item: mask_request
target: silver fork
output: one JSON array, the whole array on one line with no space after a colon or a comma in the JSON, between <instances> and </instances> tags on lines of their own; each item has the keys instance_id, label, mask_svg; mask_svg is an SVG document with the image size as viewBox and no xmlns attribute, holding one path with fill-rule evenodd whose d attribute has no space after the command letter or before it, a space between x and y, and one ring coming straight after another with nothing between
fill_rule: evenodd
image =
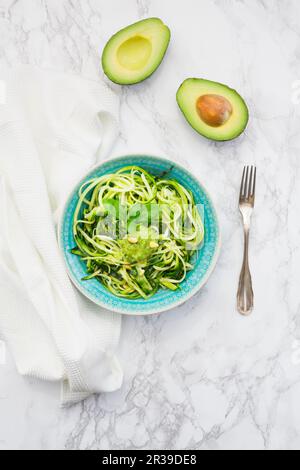
<instances>
[{"instance_id":1,"label":"silver fork","mask_svg":"<svg viewBox=\"0 0 300 470\"><path fill-rule=\"evenodd\" d=\"M255 198L256 174L256 167L252 166L245 166L243 172L240 191L239 202L239 209L242 215L244 232L244 247L243 262L239 280L239 283L237 295L237 307L240 314L246 316L251 314L253 307L253 295L251 273L250 274L248 253L249 245L249 236L251 217L253 211Z\"/></svg>"}]
</instances>

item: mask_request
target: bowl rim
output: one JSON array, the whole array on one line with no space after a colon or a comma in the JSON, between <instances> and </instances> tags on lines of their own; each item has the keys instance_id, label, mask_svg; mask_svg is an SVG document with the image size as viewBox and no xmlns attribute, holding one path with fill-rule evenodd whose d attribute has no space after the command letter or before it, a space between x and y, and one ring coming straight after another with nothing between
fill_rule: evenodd
<instances>
[{"instance_id":1,"label":"bowl rim","mask_svg":"<svg viewBox=\"0 0 300 470\"><path fill-rule=\"evenodd\" d=\"M95 304L109 311L128 316L145 316L154 315L169 311L182 305L196 295L205 285L215 269L217 262L219 258L222 244L220 225L218 216L215 205L209 193L198 177L193 174L190 170L185 168L179 163L165 156L161 156L144 153L136 153L132 154L125 154L106 158L89 168L72 187L67 196L61 208L58 219L57 227L58 245L61 252L68 276L72 283L79 291L82 295ZM169 305L153 308L153 310L128 312L117 307L108 307L104 301L92 298L82 287L80 283L73 274L69 267L65 257L65 250L62 244L62 229L65 213L70 202L75 192L75 190L91 173L110 161L115 161L122 160L129 157L134 158L148 157L157 160L164 160L182 169L196 181L204 191L209 202L213 210L216 224L218 237L214 254L210 265L200 283L195 285L184 298L178 300ZM122 299L116 296L117 298Z\"/></svg>"}]
</instances>

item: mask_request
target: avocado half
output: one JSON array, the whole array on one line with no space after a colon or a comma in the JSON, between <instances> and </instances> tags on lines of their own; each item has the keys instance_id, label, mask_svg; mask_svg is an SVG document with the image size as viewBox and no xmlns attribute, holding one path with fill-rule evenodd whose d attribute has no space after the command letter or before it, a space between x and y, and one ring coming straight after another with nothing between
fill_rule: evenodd
<instances>
[{"instance_id":1,"label":"avocado half","mask_svg":"<svg viewBox=\"0 0 300 470\"><path fill-rule=\"evenodd\" d=\"M249 114L247 106L242 97L234 90L223 84L207 80L196 78L189 78L184 81L179 88L176 96L177 102L184 116L191 126L199 133L205 137L217 141L226 141L231 140L239 136L246 128L249 118Z\"/></svg>"},{"instance_id":2,"label":"avocado half","mask_svg":"<svg viewBox=\"0 0 300 470\"><path fill-rule=\"evenodd\" d=\"M142 81L149 77L158 67L163 59L169 44L170 38L170 29L158 18L151 18L142 20L127 27L114 34L107 43L102 54L102 65L104 72L111 81L120 84L134 84Z\"/></svg>"}]
</instances>

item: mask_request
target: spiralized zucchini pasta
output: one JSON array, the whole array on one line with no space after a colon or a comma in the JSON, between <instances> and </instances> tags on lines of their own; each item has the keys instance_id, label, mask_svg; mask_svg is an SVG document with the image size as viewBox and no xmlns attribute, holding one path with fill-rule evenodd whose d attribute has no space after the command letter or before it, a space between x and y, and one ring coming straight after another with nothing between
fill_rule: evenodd
<instances>
[{"instance_id":1,"label":"spiralized zucchini pasta","mask_svg":"<svg viewBox=\"0 0 300 470\"><path fill-rule=\"evenodd\" d=\"M74 214L73 233L76 246L71 251L85 262L87 271L86 281L95 278L116 296L131 299L148 298L155 294L159 288L177 290L185 279L188 271L193 270L192 257L201 246L204 236L204 224L200 209L195 203L192 193L175 180L167 179L167 175L155 176L148 173L145 169L134 166L121 168L118 172L91 179L83 184L79 191L79 200Z\"/></svg>"}]
</instances>

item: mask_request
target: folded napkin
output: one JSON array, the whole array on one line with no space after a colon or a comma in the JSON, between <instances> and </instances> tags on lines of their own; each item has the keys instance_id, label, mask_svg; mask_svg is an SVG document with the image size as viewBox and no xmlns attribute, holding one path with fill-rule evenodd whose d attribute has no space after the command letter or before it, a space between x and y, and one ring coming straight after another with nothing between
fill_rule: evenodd
<instances>
[{"instance_id":1,"label":"folded napkin","mask_svg":"<svg viewBox=\"0 0 300 470\"><path fill-rule=\"evenodd\" d=\"M11 349L18 371L22 374L41 379L62 382L62 404L67 405L83 399L91 394L116 390L121 386L122 372L114 351L119 340L121 320L119 315L103 310L82 297L71 285L57 243L55 224L65 199L73 185L86 171L108 152L117 134L118 98L104 84L26 66L12 71L0 70L0 213L1 217L0 242L0 337L6 341Z\"/></svg>"}]
</instances>

